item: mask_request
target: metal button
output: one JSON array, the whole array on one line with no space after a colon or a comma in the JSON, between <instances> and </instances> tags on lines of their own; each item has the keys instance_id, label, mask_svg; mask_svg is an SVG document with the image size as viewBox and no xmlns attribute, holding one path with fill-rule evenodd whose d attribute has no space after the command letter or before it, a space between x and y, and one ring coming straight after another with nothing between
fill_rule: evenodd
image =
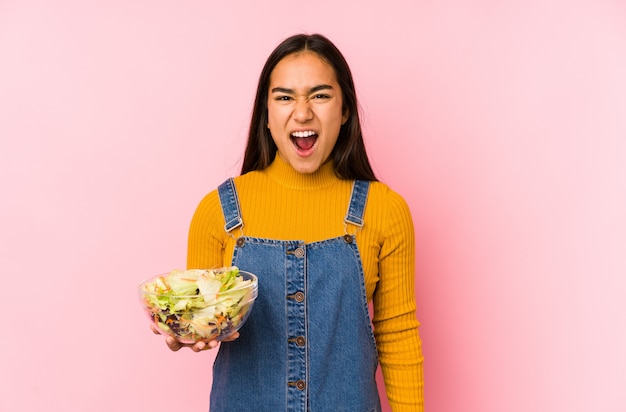
<instances>
[{"instance_id":1,"label":"metal button","mask_svg":"<svg viewBox=\"0 0 626 412\"><path fill-rule=\"evenodd\" d=\"M243 247L245 243L245 239L243 237L239 237L236 241L236 245L239 247Z\"/></svg>"},{"instance_id":2,"label":"metal button","mask_svg":"<svg viewBox=\"0 0 626 412\"><path fill-rule=\"evenodd\" d=\"M291 294L286 296L287 299L293 299L297 301L299 303L303 302L305 298L305 296L303 292L297 292L293 294Z\"/></svg>"},{"instance_id":3,"label":"metal button","mask_svg":"<svg viewBox=\"0 0 626 412\"><path fill-rule=\"evenodd\" d=\"M354 238L354 236L349 234L345 234L344 237L344 241L349 244L353 242Z\"/></svg>"},{"instance_id":4,"label":"metal button","mask_svg":"<svg viewBox=\"0 0 626 412\"><path fill-rule=\"evenodd\" d=\"M289 382L288 385L290 386L294 386L298 389L300 390L304 390L306 388L306 384L304 380L299 380L295 382Z\"/></svg>"},{"instance_id":5,"label":"metal button","mask_svg":"<svg viewBox=\"0 0 626 412\"><path fill-rule=\"evenodd\" d=\"M289 343L295 343L296 345L301 347L305 345L306 341L306 339L302 336L297 336L299 337L287 339Z\"/></svg>"},{"instance_id":6,"label":"metal button","mask_svg":"<svg viewBox=\"0 0 626 412\"><path fill-rule=\"evenodd\" d=\"M299 258L300 258L304 257L305 253L303 248L297 248L294 252L295 256Z\"/></svg>"}]
</instances>

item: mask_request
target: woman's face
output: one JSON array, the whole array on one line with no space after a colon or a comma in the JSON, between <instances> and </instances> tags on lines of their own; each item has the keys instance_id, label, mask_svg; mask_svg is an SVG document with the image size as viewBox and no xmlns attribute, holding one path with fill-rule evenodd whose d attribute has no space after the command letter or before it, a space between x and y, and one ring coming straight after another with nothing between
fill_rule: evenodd
<instances>
[{"instance_id":1,"label":"woman's face","mask_svg":"<svg viewBox=\"0 0 626 412\"><path fill-rule=\"evenodd\" d=\"M276 65L271 74L268 95L268 127L282 159L290 164L298 173L312 173L318 170L321 165L327 161L336 143L341 126L347 120L349 113L343 113L342 93L333 68L313 52L302 52L286 56Z\"/></svg>"}]
</instances>

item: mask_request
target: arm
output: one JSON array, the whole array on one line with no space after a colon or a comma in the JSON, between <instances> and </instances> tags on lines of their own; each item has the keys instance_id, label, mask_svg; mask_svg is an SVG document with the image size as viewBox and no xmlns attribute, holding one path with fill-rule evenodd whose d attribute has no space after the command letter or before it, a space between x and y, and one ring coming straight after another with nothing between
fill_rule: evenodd
<instances>
[{"instance_id":1,"label":"arm","mask_svg":"<svg viewBox=\"0 0 626 412\"><path fill-rule=\"evenodd\" d=\"M187 259L187 268L214 268L226 266L223 261L225 236L223 225L224 221L216 191L210 193L201 201L194 214L189 228ZM194 344L182 344L170 335L166 339L166 343L172 351L177 351L185 346L196 352L214 348L219 344L216 340L200 341ZM236 332L222 341L231 341L238 338L240 333ZM160 332L153 328L154 333Z\"/></svg>"},{"instance_id":2,"label":"arm","mask_svg":"<svg viewBox=\"0 0 626 412\"><path fill-rule=\"evenodd\" d=\"M187 261L187 269L199 268L203 269L208 268L214 268L228 266L224 261L224 253L227 235L224 230L224 218L221 209L217 192L213 191L203 198L196 210L191 221L188 238Z\"/></svg>"},{"instance_id":3,"label":"arm","mask_svg":"<svg viewBox=\"0 0 626 412\"><path fill-rule=\"evenodd\" d=\"M397 194L390 190L386 209L384 235L379 257L379 280L374 297L374 329L388 398L394 412L403 411L423 411L423 360L418 329L419 324L415 316L414 277L415 266L414 233L412 218L407 203Z\"/></svg>"}]
</instances>

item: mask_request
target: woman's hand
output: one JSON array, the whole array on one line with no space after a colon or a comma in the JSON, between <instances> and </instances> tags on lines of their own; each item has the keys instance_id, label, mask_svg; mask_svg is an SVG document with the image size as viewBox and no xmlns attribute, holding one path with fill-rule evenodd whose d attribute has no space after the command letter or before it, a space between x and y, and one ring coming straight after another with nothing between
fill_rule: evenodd
<instances>
[{"instance_id":1,"label":"woman's hand","mask_svg":"<svg viewBox=\"0 0 626 412\"><path fill-rule=\"evenodd\" d=\"M199 352L217 347L219 342L216 340L199 341L193 344L182 343L178 341L178 340L171 336L166 336L166 343L170 350L177 351L182 348L185 347L191 348L190 349L195 352ZM222 342L227 342L236 340L239 336L239 332L235 332L227 337L223 339L222 338ZM150 326L153 333L157 334L161 334L155 326L151 324Z\"/></svg>"}]
</instances>

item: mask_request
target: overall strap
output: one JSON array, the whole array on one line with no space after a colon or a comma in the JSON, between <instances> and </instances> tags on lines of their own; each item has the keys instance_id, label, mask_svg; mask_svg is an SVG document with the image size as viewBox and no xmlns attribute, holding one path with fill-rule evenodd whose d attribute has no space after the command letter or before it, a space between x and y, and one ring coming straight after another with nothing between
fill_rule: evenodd
<instances>
[{"instance_id":1,"label":"overall strap","mask_svg":"<svg viewBox=\"0 0 626 412\"><path fill-rule=\"evenodd\" d=\"M234 229L243 225L237 192L235 187L233 178L229 178L218 187L218 193L220 200L223 214L226 222L224 228L227 233Z\"/></svg>"},{"instance_id":2,"label":"overall strap","mask_svg":"<svg viewBox=\"0 0 626 412\"><path fill-rule=\"evenodd\" d=\"M363 180L356 180L353 185L350 203L344 222L352 224L362 228L364 223L363 218L370 182Z\"/></svg>"}]
</instances>

